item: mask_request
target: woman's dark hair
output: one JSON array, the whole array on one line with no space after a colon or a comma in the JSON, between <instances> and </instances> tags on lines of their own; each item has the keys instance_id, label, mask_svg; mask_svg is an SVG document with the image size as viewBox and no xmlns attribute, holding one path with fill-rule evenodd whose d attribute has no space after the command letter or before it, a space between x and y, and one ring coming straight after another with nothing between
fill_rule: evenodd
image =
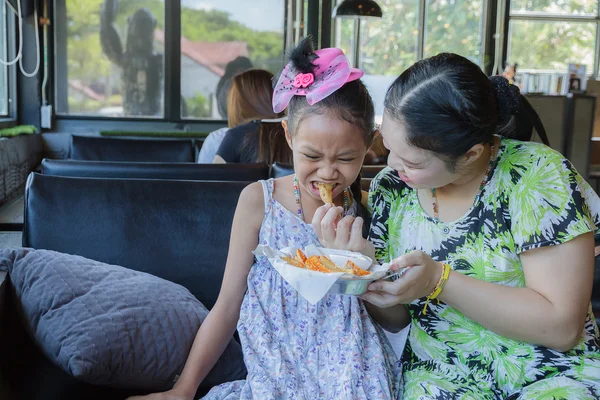
<instances>
[{"instance_id":1,"label":"woman's dark hair","mask_svg":"<svg viewBox=\"0 0 600 400\"><path fill-rule=\"evenodd\" d=\"M292 165L293 161L293 155L285 137L285 131L281 123L282 122L268 122L262 121L260 124L258 136L258 147L257 162L264 162L271 166L275 162L282 164Z\"/></svg>"},{"instance_id":2,"label":"woman's dark hair","mask_svg":"<svg viewBox=\"0 0 600 400\"><path fill-rule=\"evenodd\" d=\"M233 77L228 96L228 127L232 128L254 120L263 119L278 118L282 115L274 112L272 106L273 89L271 84L273 76L269 71L258 69L252 69L243 72Z\"/></svg>"},{"instance_id":3,"label":"woman's dark hair","mask_svg":"<svg viewBox=\"0 0 600 400\"><path fill-rule=\"evenodd\" d=\"M488 78L476 64L461 56L449 53L441 53L436 56L417 62L401 74L388 89L385 100L385 110L392 118L403 123L407 130L407 140L411 145L438 153L453 169L457 159L465 154L472 146L490 142L495 133L516 139L526 141L531 140L534 126L543 143L549 145L546 133L540 118L530 104L520 93L517 87L509 84L505 78L499 77Z\"/></svg>"},{"instance_id":4,"label":"woman's dark hair","mask_svg":"<svg viewBox=\"0 0 600 400\"><path fill-rule=\"evenodd\" d=\"M313 105L309 105L305 96L293 96L287 108L288 126L292 135L307 116L315 114L334 116L359 128L367 148L371 145L375 131L374 124L374 118L375 114L373 101L365 85L358 79L345 84L339 89L327 97ZM295 69L302 73L314 73L315 66L312 62L318 58L314 51L311 37L306 37L290 54L289 59ZM363 237L367 235L369 227L368 213L362 205L361 177L360 173L350 188L354 199L357 203L357 216L361 216L365 221L363 228Z\"/></svg>"},{"instance_id":5,"label":"woman's dark hair","mask_svg":"<svg viewBox=\"0 0 600 400\"><path fill-rule=\"evenodd\" d=\"M230 89L233 77L240 73L253 68L252 62L246 57L240 56L226 64L224 74L218 82L215 91L218 111L222 118L227 119L227 105L229 89Z\"/></svg>"},{"instance_id":6,"label":"woman's dark hair","mask_svg":"<svg viewBox=\"0 0 600 400\"><path fill-rule=\"evenodd\" d=\"M232 128L248 122L265 119L276 119L282 117L283 113L274 113L272 106L273 89L272 84L273 75L269 71L257 69L252 69L243 72L233 77L228 99L228 126ZM256 162L265 162L270 165L276 161L282 163L291 163L292 154L285 138L285 133L280 123L261 122L258 131L258 145L256 157ZM247 135L244 140L244 147L252 148L255 144L256 137L252 135Z\"/></svg>"}]
</instances>

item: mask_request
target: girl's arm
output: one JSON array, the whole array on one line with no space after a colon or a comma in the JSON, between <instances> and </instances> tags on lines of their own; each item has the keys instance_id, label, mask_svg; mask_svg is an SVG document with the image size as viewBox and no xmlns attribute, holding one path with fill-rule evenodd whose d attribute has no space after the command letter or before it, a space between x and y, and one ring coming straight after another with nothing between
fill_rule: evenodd
<instances>
[{"instance_id":1,"label":"girl's arm","mask_svg":"<svg viewBox=\"0 0 600 400\"><path fill-rule=\"evenodd\" d=\"M439 299L462 312L466 316L497 334L517 340L537 344L564 352L573 348L579 341L589 307L593 279L594 257L594 242L592 233L585 233L563 244L526 251L520 255L525 277L526 287L516 288L487 282L452 271ZM378 282L371 285L370 290L387 292L385 302L378 302L379 306L390 306L400 303L405 304L430 294L440 278L441 271L440 264L435 262L427 255L421 252L413 252L394 260L396 267L412 266L401 279L394 282ZM369 292L365 297L373 296L373 292Z\"/></svg>"},{"instance_id":2,"label":"girl's arm","mask_svg":"<svg viewBox=\"0 0 600 400\"><path fill-rule=\"evenodd\" d=\"M262 223L263 213L256 210L264 210L263 191L260 183L252 183L241 192L232 225L229 249L224 276L218 299L199 329L181 375L172 390L168 392L149 396L140 399L193 399L200 384L216 363L228 344L235 331L239 317L241 305L247 288L247 278L254 259L252 252L258 245L259 230Z\"/></svg>"}]
</instances>

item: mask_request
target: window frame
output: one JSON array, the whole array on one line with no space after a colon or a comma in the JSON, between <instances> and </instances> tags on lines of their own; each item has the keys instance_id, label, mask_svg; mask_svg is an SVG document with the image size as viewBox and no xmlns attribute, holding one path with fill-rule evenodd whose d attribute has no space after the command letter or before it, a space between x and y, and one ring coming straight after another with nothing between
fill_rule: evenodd
<instances>
[{"instance_id":1,"label":"window frame","mask_svg":"<svg viewBox=\"0 0 600 400\"><path fill-rule=\"evenodd\" d=\"M12 127L17 125L17 90L16 81L17 77L16 72L18 67L18 63L7 68L8 104L8 113L5 115L0 115L0 129ZM15 57L17 40L16 29L17 25L14 13L9 10L7 14L8 18L5 24L7 43L7 59L11 60Z\"/></svg>"},{"instance_id":2,"label":"window frame","mask_svg":"<svg viewBox=\"0 0 600 400\"><path fill-rule=\"evenodd\" d=\"M531 12L516 12L511 9L512 0L498 0L501 1L506 1L505 14L505 22L504 26L505 38L503 45L503 65L508 59L508 52L510 45L511 34L510 29L510 25L511 21L556 22L573 22L594 23L596 26L596 34L594 48L594 63L591 72L586 74L594 78L599 74L600 62L600 0L597 0L598 5L596 15L556 14L541 11Z\"/></svg>"},{"instance_id":3,"label":"window frame","mask_svg":"<svg viewBox=\"0 0 600 400\"><path fill-rule=\"evenodd\" d=\"M497 0L482 0L482 5L480 26L481 34L481 55L482 69L489 75L493 67L490 63L486 64L486 60L492 60L493 58L495 25L495 15L494 10L496 10ZM416 61L424 59L424 50L426 42L427 14L427 0L418 0L418 7L419 11L418 18L418 28L416 55ZM337 29L336 31L337 21L332 21L332 32L331 37L332 43L337 43ZM360 47L362 31L359 22L358 33L359 37L358 42ZM343 0L331 0L331 3L337 4Z\"/></svg>"},{"instance_id":4,"label":"window frame","mask_svg":"<svg viewBox=\"0 0 600 400\"><path fill-rule=\"evenodd\" d=\"M164 0L165 14L164 79L163 97L164 101L163 117L113 117L59 114L55 113L53 131L78 133L102 130L149 131L181 131L208 132L227 125L227 120L222 119L186 118L181 117L181 50L180 46L181 30L181 0ZM55 27L59 24L53 23L52 28L53 47L50 52L52 59L50 63L54 71L50 76L52 83L49 96L56 103L67 101L67 97L57 91L67 90L67 81L66 68L61 68L61 65L66 65L66 30ZM55 21L65 21L67 14L66 1L56 1L51 4L50 12ZM284 33L282 39L285 53L288 42L288 4L303 0L282 0L284 4ZM311 11L315 13L315 8L311 6Z\"/></svg>"}]
</instances>

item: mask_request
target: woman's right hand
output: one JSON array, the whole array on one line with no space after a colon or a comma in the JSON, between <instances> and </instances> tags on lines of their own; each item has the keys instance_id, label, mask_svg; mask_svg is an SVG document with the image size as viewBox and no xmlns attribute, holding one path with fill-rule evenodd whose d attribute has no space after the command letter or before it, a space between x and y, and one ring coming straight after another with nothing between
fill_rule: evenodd
<instances>
[{"instance_id":1,"label":"woman's right hand","mask_svg":"<svg viewBox=\"0 0 600 400\"><path fill-rule=\"evenodd\" d=\"M168 391L159 393L153 393L148 395L142 396L132 396L127 398L126 400L193 400L193 396L185 396L173 390Z\"/></svg>"},{"instance_id":2,"label":"woman's right hand","mask_svg":"<svg viewBox=\"0 0 600 400\"><path fill-rule=\"evenodd\" d=\"M362 237L362 228L365 221L360 217L356 218L348 215L343 217L343 208L338 206L333 206L329 204L325 204L317 209L312 220L312 225L319 240L323 247L328 248L339 249L371 254L369 242Z\"/></svg>"}]
</instances>

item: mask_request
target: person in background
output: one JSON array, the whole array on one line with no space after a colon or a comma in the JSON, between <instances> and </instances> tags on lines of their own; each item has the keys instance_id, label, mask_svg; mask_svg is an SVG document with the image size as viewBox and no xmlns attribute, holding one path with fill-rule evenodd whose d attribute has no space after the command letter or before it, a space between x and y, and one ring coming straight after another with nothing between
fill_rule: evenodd
<instances>
[{"instance_id":1,"label":"person in background","mask_svg":"<svg viewBox=\"0 0 600 400\"><path fill-rule=\"evenodd\" d=\"M273 95L272 80L273 76L269 71L255 69L243 72L233 78L228 100L229 126L231 128L223 140L213 161L215 163L251 163L264 162L270 165L274 162L291 164L291 151L285 139L285 132L281 124L283 113L274 113L271 102Z\"/></svg>"},{"instance_id":2,"label":"person in background","mask_svg":"<svg viewBox=\"0 0 600 400\"><path fill-rule=\"evenodd\" d=\"M240 56L227 64L224 75L219 81L216 88L216 92L217 106L219 113L223 119L228 119L227 101L232 79L236 75L252 68L252 63L248 58ZM198 163L212 163L219 147L228 130L232 126L228 126L216 130L210 133L204 140L198 156Z\"/></svg>"}]
</instances>

